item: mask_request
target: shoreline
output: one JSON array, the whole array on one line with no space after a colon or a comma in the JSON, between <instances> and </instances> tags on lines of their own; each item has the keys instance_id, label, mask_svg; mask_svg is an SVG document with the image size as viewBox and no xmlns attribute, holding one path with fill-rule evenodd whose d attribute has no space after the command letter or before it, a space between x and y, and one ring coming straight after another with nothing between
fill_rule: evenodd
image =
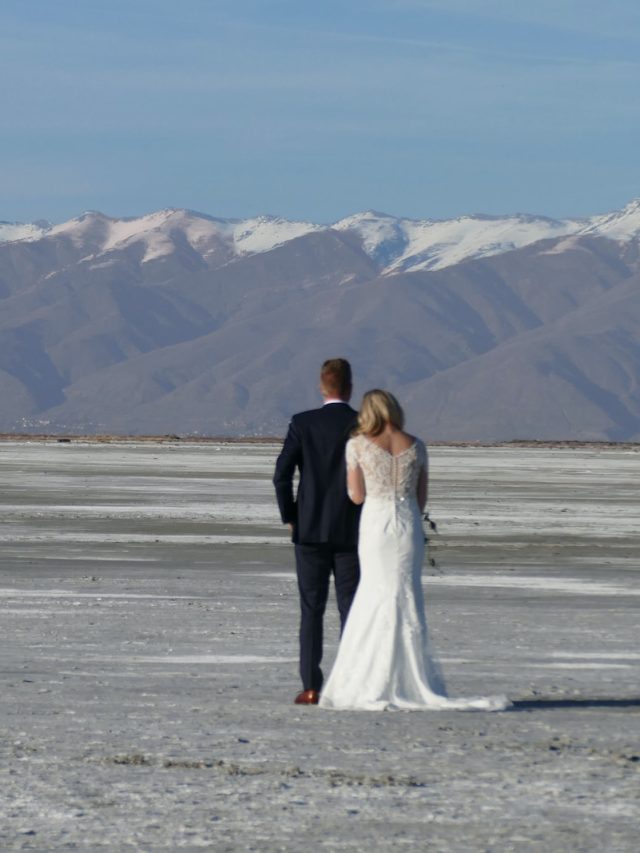
<instances>
[{"instance_id":1,"label":"shoreline","mask_svg":"<svg viewBox=\"0 0 640 853\"><path fill-rule=\"evenodd\" d=\"M76 442L102 444L133 443L164 444L220 444L239 445L244 444L261 445L282 444L284 439L276 436L181 436L176 434L156 435L81 434L71 433L50 434L46 433L0 433L0 443L22 442L45 443L45 442L72 443ZM479 440L428 440L427 444L432 447L491 448L522 448L567 449L626 450L640 452L640 442L564 439L514 439L501 441Z\"/></svg>"}]
</instances>

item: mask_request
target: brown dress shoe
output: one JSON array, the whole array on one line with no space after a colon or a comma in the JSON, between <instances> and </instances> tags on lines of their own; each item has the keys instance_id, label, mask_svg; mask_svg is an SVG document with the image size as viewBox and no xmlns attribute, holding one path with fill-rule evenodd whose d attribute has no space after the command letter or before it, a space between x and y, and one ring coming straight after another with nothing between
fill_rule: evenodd
<instances>
[{"instance_id":1,"label":"brown dress shoe","mask_svg":"<svg viewBox=\"0 0 640 853\"><path fill-rule=\"evenodd\" d=\"M300 705L317 705L319 701L319 691L311 689L300 692L295 698L294 703Z\"/></svg>"}]
</instances>

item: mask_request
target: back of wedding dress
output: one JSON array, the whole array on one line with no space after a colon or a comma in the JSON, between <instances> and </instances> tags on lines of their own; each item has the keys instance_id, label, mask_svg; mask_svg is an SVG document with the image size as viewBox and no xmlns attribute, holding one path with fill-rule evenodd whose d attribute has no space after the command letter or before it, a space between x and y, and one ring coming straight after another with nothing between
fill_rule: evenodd
<instances>
[{"instance_id":1,"label":"back of wedding dress","mask_svg":"<svg viewBox=\"0 0 640 853\"><path fill-rule=\"evenodd\" d=\"M427 468L427 451L420 439L395 456L360 434L349 441L346 450L348 468L362 470L366 495L360 522L359 547L361 579L345 628L333 670L321 694L320 705L326 708L364 710L403 709L475 709L498 710L509 704L505 697L474 699L448 699L440 668L431 652L425 615L422 582L424 539L421 510L417 500L417 488L421 470Z\"/></svg>"}]
</instances>

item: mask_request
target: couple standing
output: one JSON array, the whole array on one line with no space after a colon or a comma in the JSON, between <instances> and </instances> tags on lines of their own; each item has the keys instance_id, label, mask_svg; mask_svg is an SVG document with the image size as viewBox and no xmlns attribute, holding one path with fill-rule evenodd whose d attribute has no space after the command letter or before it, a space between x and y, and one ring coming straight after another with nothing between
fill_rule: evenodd
<instances>
[{"instance_id":1,"label":"couple standing","mask_svg":"<svg viewBox=\"0 0 640 853\"><path fill-rule=\"evenodd\" d=\"M352 391L351 367L343 358L324 362L319 380L324 406L294 416L276 465L274 483L282 520L292 528L301 610L300 635L300 673L304 687L294 702L337 709L468 709L501 710L509 705L507 698L448 699L439 668L430 653L421 581L424 546L422 515L427 496L428 478L427 453L423 442L403 431L403 413L393 395L376 389L365 394L359 414L348 405ZM325 685L322 672L323 620L332 573L341 623L341 641L333 669ZM295 500L293 492L293 479L297 468L300 478Z\"/></svg>"}]
</instances>

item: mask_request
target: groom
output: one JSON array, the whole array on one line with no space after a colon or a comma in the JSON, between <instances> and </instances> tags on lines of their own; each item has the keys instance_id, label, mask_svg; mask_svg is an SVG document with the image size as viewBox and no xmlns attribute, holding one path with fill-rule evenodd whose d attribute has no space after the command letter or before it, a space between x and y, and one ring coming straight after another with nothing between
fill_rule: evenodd
<instances>
[{"instance_id":1,"label":"groom","mask_svg":"<svg viewBox=\"0 0 640 853\"><path fill-rule=\"evenodd\" d=\"M328 595L330 576L334 575L337 604L343 629L359 580L357 541L360 508L349 500L346 488L345 444L357 422L357 413L348 405L352 391L351 366L344 358L325 360L320 373L320 389L325 403L320 408L293 415L282 450L278 458L273 482L283 523L290 525L294 544L301 611L300 632L300 673L304 689L295 698L295 704L317 704L323 679L321 667L323 636L323 619ZM299 483L295 500L293 493L293 478L297 467L299 474Z\"/></svg>"}]
</instances>

